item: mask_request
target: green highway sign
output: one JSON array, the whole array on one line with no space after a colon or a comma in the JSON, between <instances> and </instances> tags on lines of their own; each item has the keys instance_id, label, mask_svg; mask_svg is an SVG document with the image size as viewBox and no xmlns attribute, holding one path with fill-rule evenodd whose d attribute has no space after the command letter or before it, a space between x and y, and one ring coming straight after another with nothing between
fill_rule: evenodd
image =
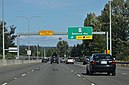
<instances>
[{"instance_id":1,"label":"green highway sign","mask_svg":"<svg viewBox=\"0 0 129 85\"><path fill-rule=\"evenodd\" d=\"M92 39L92 27L68 27L68 39L75 39L79 40L86 39Z\"/></svg>"}]
</instances>

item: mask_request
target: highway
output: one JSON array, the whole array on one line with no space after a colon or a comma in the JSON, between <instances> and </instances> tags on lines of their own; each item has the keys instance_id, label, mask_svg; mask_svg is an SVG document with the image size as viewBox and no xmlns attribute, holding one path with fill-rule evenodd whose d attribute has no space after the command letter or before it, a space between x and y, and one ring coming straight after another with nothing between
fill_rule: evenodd
<instances>
[{"instance_id":1,"label":"highway","mask_svg":"<svg viewBox=\"0 0 129 85\"><path fill-rule=\"evenodd\" d=\"M117 67L117 72L116 76L110 76L105 73L96 73L92 75L86 75L85 72L85 65L79 64L81 63L70 64L66 64L62 63L58 64L54 63L55 64L50 64L50 62L46 63L42 63L28 64L19 65L5 66L0 66L0 85L129 85L129 68Z\"/></svg>"}]
</instances>

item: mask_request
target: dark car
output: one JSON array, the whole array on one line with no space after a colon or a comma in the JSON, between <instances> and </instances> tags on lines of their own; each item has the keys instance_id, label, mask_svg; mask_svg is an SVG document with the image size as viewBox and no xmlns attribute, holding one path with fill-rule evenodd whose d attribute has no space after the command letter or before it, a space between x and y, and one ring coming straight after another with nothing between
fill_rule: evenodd
<instances>
[{"instance_id":1,"label":"dark car","mask_svg":"<svg viewBox=\"0 0 129 85\"><path fill-rule=\"evenodd\" d=\"M96 72L107 72L107 73L109 76L111 72L114 77L116 74L116 63L114 59L111 55L107 54L92 54L91 58L89 60L87 65L86 63L86 74L92 74Z\"/></svg>"},{"instance_id":2,"label":"dark car","mask_svg":"<svg viewBox=\"0 0 129 85\"><path fill-rule=\"evenodd\" d=\"M50 63L53 64L51 63L55 63L59 64L59 59L56 53L54 53L51 58L51 59Z\"/></svg>"},{"instance_id":3,"label":"dark car","mask_svg":"<svg viewBox=\"0 0 129 85\"><path fill-rule=\"evenodd\" d=\"M86 65L88 63L90 56L86 56L83 61L83 65Z\"/></svg>"}]
</instances>

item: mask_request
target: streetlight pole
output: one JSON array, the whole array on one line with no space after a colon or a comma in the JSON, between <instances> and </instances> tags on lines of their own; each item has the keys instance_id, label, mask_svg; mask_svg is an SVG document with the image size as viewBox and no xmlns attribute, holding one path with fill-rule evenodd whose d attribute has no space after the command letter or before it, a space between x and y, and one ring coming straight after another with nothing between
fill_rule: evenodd
<instances>
[{"instance_id":1,"label":"streetlight pole","mask_svg":"<svg viewBox=\"0 0 129 85\"><path fill-rule=\"evenodd\" d=\"M45 55L46 52L45 49L45 45L44 47L44 57L46 57L46 53Z\"/></svg>"},{"instance_id":2,"label":"streetlight pole","mask_svg":"<svg viewBox=\"0 0 129 85\"><path fill-rule=\"evenodd\" d=\"M38 35L37 37L37 43L36 41L37 45L37 61L39 59L38 56Z\"/></svg>"},{"instance_id":3,"label":"streetlight pole","mask_svg":"<svg viewBox=\"0 0 129 85\"><path fill-rule=\"evenodd\" d=\"M111 1L113 0L110 0L110 7L109 5L110 13L110 55L112 55L112 36L111 23Z\"/></svg>"},{"instance_id":4,"label":"streetlight pole","mask_svg":"<svg viewBox=\"0 0 129 85\"><path fill-rule=\"evenodd\" d=\"M4 30L4 26L5 28L4 23L4 0L2 0L2 28L3 32L2 30L3 36L3 60L5 60L5 41Z\"/></svg>"},{"instance_id":5,"label":"streetlight pole","mask_svg":"<svg viewBox=\"0 0 129 85\"><path fill-rule=\"evenodd\" d=\"M25 19L28 21L28 51L32 52L30 50L30 43L29 39L30 27L30 21L31 19L41 17L39 16L35 16L29 17L21 16L17 16ZM30 55L28 55L29 59L30 61Z\"/></svg>"}]
</instances>

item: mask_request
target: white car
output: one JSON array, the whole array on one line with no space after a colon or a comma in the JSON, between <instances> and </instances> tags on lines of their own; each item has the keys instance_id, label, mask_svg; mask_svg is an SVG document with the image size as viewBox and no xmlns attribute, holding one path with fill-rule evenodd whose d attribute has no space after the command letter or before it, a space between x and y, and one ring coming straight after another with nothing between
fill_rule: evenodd
<instances>
[{"instance_id":1,"label":"white car","mask_svg":"<svg viewBox=\"0 0 129 85\"><path fill-rule=\"evenodd\" d=\"M66 60L66 64L74 64L75 60L73 58L69 58Z\"/></svg>"}]
</instances>

